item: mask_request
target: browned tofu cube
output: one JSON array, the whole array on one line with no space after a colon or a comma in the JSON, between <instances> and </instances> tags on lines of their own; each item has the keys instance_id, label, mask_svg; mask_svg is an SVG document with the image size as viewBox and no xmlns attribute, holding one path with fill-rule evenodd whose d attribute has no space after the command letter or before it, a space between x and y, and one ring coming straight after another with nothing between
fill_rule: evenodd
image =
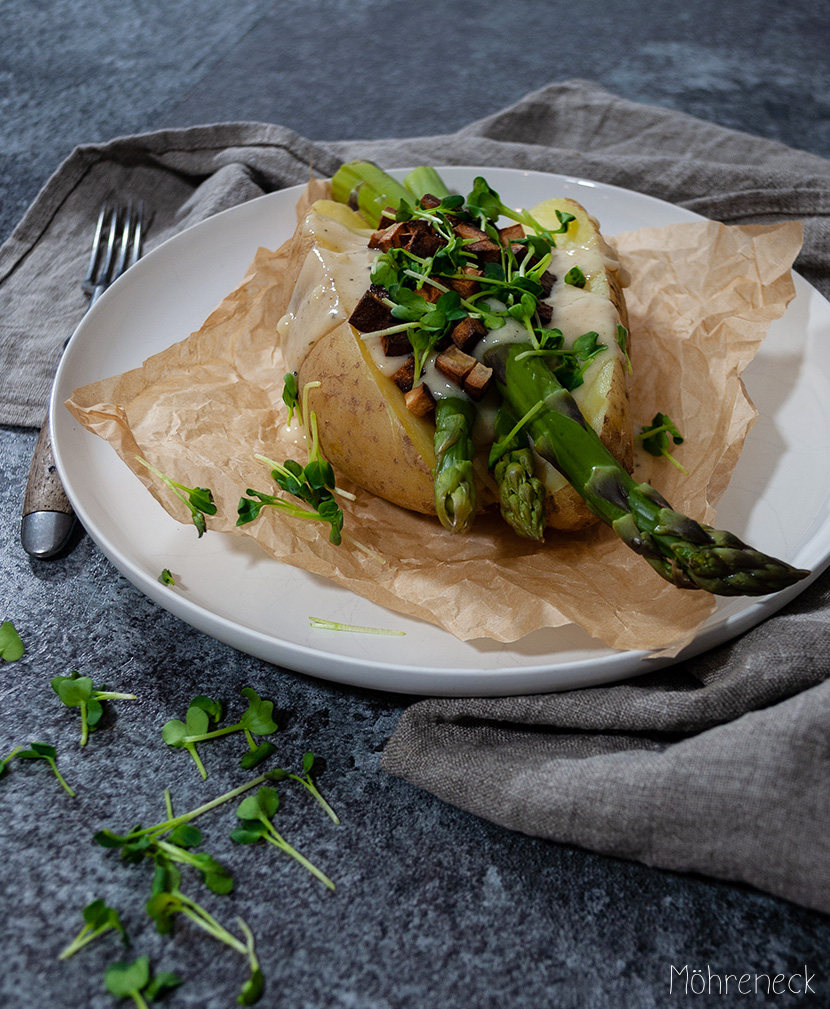
<instances>
[{"instance_id":1,"label":"browned tofu cube","mask_svg":"<svg viewBox=\"0 0 830 1009\"><path fill-rule=\"evenodd\" d=\"M502 245L506 246L515 242L519 239L525 238L525 232L523 226L517 223L513 225L498 229L499 239Z\"/></svg>"},{"instance_id":2,"label":"browned tofu cube","mask_svg":"<svg viewBox=\"0 0 830 1009\"><path fill-rule=\"evenodd\" d=\"M439 371L461 386L468 374L472 371L476 364L476 359L460 350L456 345L453 344L435 357L435 364Z\"/></svg>"},{"instance_id":3,"label":"browned tofu cube","mask_svg":"<svg viewBox=\"0 0 830 1009\"><path fill-rule=\"evenodd\" d=\"M359 332L371 332L387 328L396 322L389 308L381 301L387 294L385 288L375 285L371 285L361 298L348 320Z\"/></svg>"},{"instance_id":4,"label":"browned tofu cube","mask_svg":"<svg viewBox=\"0 0 830 1009\"><path fill-rule=\"evenodd\" d=\"M456 277L446 281L447 285L456 291L463 298L469 298L480 290L480 286L476 278L483 276L483 271L471 266L465 266L462 270L464 277Z\"/></svg>"},{"instance_id":5,"label":"browned tofu cube","mask_svg":"<svg viewBox=\"0 0 830 1009\"><path fill-rule=\"evenodd\" d=\"M467 316L453 328L450 335L454 344L463 352L469 353L486 333L486 327L480 320Z\"/></svg>"},{"instance_id":6,"label":"browned tofu cube","mask_svg":"<svg viewBox=\"0 0 830 1009\"><path fill-rule=\"evenodd\" d=\"M537 306L537 314L541 323L545 326L548 326L552 319L553 309L549 303L542 301L540 301Z\"/></svg>"},{"instance_id":7,"label":"browned tofu cube","mask_svg":"<svg viewBox=\"0 0 830 1009\"><path fill-rule=\"evenodd\" d=\"M420 293L426 301L433 304L437 302L444 292L437 287L429 283L425 283L421 289ZM443 280L437 278L433 278L439 283L444 284Z\"/></svg>"},{"instance_id":8,"label":"browned tofu cube","mask_svg":"<svg viewBox=\"0 0 830 1009\"><path fill-rule=\"evenodd\" d=\"M406 330L394 333L386 334L380 337L381 345L386 357L400 356L410 353L412 348Z\"/></svg>"},{"instance_id":9,"label":"browned tofu cube","mask_svg":"<svg viewBox=\"0 0 830 1009\"><path fill-rule=\"evenodd\" d=\"M541 275L539 278L539 282L543 289L544 297L548 297L551 293L552 287L557 278L554 274L546 270Z\"/></svg>"},{"instance_id":10,"label":"browned tofu cube","mask_svg":"<svg viewBox=\"0 0 830 1009\"><path fill-rule=\"evenodd\" d=\"M474 254L484 262L498 261L501 255L499 243L495 242L487 236L486 232L466 222L461 222L454 227L455 233L465 240L464 250Z\"/></svg>"},{"instance_id":11,"label":"browned tofu cube","mask_svg":"<svg viewBox=\"0 0 830 1009\"><path fill-rule=\"evenodd\" d=\"M414 355L410 355L410 357L392 374L391 378L401 391L405 393L409 392L413 386L415 367L415 360Z\"/></svg>"},{"instance_id":12,"label":"browned tofu cube","mask_svg":"<svg viewBox=\"0 0 830 1009\"><path fill-rule=\"evenodd\" d=\"M474 367L467 376L464 382L464 390L473 400L478 401L485 395L491 385L493 373L492 369L487 367L480 362L476 362Z\"/></svg>"},{"instance_id":13,"label":"browned tofu cube","mask_svg":"<svg viewBox=\"0 0 830 1009\"><path fill-rule=\"evenodd\" d=\"M408 408L413 414L420 417L424 417L434 409L435 402L428 388L422 383L405 393L405 401Z\"/></svg>"}]
</instances>

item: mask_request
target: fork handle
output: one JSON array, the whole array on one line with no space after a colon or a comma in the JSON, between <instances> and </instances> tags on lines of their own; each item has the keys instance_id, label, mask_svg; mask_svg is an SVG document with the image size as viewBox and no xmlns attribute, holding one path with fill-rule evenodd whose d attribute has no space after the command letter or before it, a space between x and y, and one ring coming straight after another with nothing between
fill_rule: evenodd
<instances>
[{"instance_id":1,"label":"fork handle","mask_svg":"<svg viewBox=\"0 0 830 1009\"><path fill-rule=\"evenodd\" d=\"M21 526L21 543L28 554L39 559L50 559L59 555L67 545L77 524L77 520L60 480L53 455L49 415L47 411L35 448L31 463L24 496Z\"/></svg>"}]
</instances>

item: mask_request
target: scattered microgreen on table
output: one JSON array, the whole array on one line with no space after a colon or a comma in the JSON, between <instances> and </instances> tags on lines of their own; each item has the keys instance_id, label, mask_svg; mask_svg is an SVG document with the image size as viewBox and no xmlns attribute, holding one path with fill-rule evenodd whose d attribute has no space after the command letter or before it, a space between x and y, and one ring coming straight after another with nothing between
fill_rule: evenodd
<instances>
[{"instance_id":1,"label":"scattered microgreen on table","mask_svg":"<svg viewBox=\"0 0 830 1009\"><path fill-rule=\"evenodd\" d=\"M181 872L169 860L157 858L152 895L147 903L147 912L155 922L158 933L167 934L172 930L174 915L180 914L209 935L248 959L250 976L244 984L238 1000L239 1004L253 1004L261 995L265 984L255 951L253 934L241 918L237 918L237 922L245 938L244 942L230 932L200 904L181 891Z\"/></svg>"},{"instance_id":2,"label":"scattered microgreen on table","mask_svg":"<svg viewBox=\"0 0 830 1009\"><path fill-rule=\"evenodd\" d=\"M283 778L295 780L304 786L312 795L335 824L340 824L339 818L327 801L323 798L311 776L316 759L314 753L310 751L303 754L303 770L300 776L281 768L275 769L272 773L273 780L279 780Z\"/></svg>"},{"instance_id":3,"label":"scattered microgreen on table","mask_svg":"<svg viewBox=\"0 0 830 1009\"><path fill-rule=\"evenodd\" d=\"M178 986L182 983L178 975L171 972L163 972L153 976L150 969L149 959L146 955L138 957L135 961L113 963L106 969L104 981L108 992L118 998L132 998L139 1009L146 1009L149 1003L156 1000L161 994Z\"/></svg>"},{"instance_id":4,"label":"scattered microgreen on table","mask_svg":"<svg viewBox=\"0 0 830 1009\"><path fill-rule=\"evenodd\" d=\"M279 795L272 786L263 785L254 796L245 797L237 809L237 815L243 823L231 832L231 839L241 844L253 844L263 840L273 845L296 860L333 892L336 884L286 841L273 825L272 820L279 807Z\"/></svg>"},{"instance_id":5,"label":"scattered microgreen on table","mask_svg":"<svg viewBox=\"0 0 830 1009\"><path fill-rule=\"evenodd\" d=\"M57 768L57 753L56 748L48 744L41 742L32 742L29 749L18 749L14 755L21 759L43 759L47 761L61 785L70 796L75 797L76 793L67 783Z\"/></svg>"},{"instance_id":6,"label":"scattered microgreen on table","mask_svg":"<svg viewBox=\"0 0 830 1009\"><path fill-rule=\"evenodd\" d=\"M7 620L0 623L0 656L4 661L11 662L19 659L25 654L25 647L12 621Z\"/></svg>"},{"instance_id":7,"label":"scattered microgreen on table","mask_svg":"<svg viewBox=\"0 0 830 1009\"><path fill-rule=\"evenodd\" d=\"M90 677L82 676L76 671L72 671L69 675L52 677L51 686L65 706L72 708L79 707L81 718L81 733L80 746L86 745L89 733L97 728L104 711L102 702L110 700L137 700L137 695L109 691L103 686L99 688L94 687L93 681Z\"/></svg>"},{"instance_id":8,"label":"scattered microgreen on table","mask_svg":"<svg viewBox=\"0 0 830 1009\"><path fill-rule=\"evenodd\" d=\"M273 719L273 702L261 699L253 688L243 688L241 694L248 699L248 707L237 723L220 728L209 729L210 721L218 722L221 716L221 707L217 702L205 697L194 698L187 709L186 720L170 720L162 727L162 737L169 746L186 749L190 753L203 779L207 777L207 772L196 749L196 744L237 732L244 732L250 744L250 735L265 736L277 731L278 726Z\"/></svg>"},{"instance_id":9,"label":"scattered microgreen on table","mask_svg":"<svg viewBox=\"0 0 830 1009\"><path fill-rule=\"evenodd\" d=\"M117 931L121 936L125 946L130 942L117 910L108 906L102 899L96 899L86 905L82 913L85 924L72 941L59 954L58 959L63 960L67 959L106 932L112 930Z\"/></svg>"}]
</instances>

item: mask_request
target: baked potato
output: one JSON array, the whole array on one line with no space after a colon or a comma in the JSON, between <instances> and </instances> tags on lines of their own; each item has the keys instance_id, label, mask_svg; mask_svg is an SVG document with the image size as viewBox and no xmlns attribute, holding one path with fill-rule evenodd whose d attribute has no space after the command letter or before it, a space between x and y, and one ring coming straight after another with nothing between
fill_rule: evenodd
<instances>
[{"instance_id":1,"label":"baked potato","mask_svg":"<svg viewBox=\"0 0 830 1009\"><path fill-rule=\"evenodd\" d=\"M427 514L436 514L433 474L436 466L434 412L413 412L411 395L398 377L412 356L411 349L378 337L378 327L356 327L356 311L372 285L372 267L383 246L377 237L390 229L370 227L362 216L342 203L321 198L302 217L294 234L284 296L285 311L278 328L287 369L296 373L301 392L310 386L309 407L316 413L321 451L334 467L360 487L403 508ZM549 199L529 212L541 228L558 232L547 272L550 278L542 306L568 352L582 334L595 333L595 348L572 391L581 411L613 455L630 471L633 457L633 434L627 394L627 320L622 290L626 280L612 249L600 234L598 224L578 203L568 199ZM545 487L545 517L548 527L574 531L595 520L578 494L551 464L534 456L535 476ZM473 395L477 402L473 440L479 448L474 462L478 509L496 507L499 492L486 456L494 438L492 419L499 399L495 387ZM466 398L465 386L457 387L433 366L441 345L422 361L415 390L430 391L433 399L456 394ZM494 341L522 337L522 323L508 316L498 329L489 330L470 353L477 360Z\"/></svg>"}]
</instances>

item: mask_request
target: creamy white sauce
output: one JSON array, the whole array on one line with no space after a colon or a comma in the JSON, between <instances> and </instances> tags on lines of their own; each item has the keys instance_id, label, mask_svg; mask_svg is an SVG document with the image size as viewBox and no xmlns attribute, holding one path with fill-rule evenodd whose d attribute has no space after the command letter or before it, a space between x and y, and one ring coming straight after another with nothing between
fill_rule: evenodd
<instances>
[{"instance_id":1,"label":"creamy white sauce","mask_svg":"<svg viewBox=\"0 0 830 1009\"><path fill-rule=\"evenodd\" d=\"M376 254L367 248L365 235L358 234L339 222L312 209L303 223L301 232L312 244L303 264L285 315L277 326L286 363L291 370L297 370L318 340L348 318L370 283L371 266ZM615 355L622 355L617 340L618 313L605 293L595 293L565 283L564 277L573 266L579 266L588 280L606 270L619 269L612 250L603 240L593 246L555 248L549 270L557 278L546 301L554 310L549 326L561 330L567 348L586 331L597 331L599 342ZM503 327L488 332L471 352L480 361L489 348L502 343L528 342L528 332L518 320L507 318ZM452 396L467 397L463 389L436 369L434 353L423 368L423 379L435 399ZM386 357L379 337L367 336L364 342L379 370L389 377L406 361L408 355ZM608 352L596 356L585 372L585 384L573 391L579 405L595 376L608 358ZM503 310L504 305L490 298L488 303L492 309ZM487 404L479 404L479 414L487 416Z\"/></svg>"}]
</instances>

